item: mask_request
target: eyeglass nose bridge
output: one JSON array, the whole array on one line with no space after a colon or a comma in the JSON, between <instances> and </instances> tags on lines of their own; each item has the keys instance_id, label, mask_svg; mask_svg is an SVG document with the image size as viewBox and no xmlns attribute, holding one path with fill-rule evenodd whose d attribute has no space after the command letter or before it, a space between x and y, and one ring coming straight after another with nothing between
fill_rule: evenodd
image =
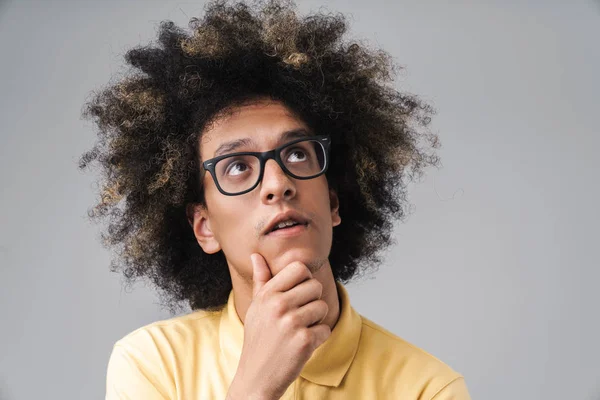
<instances>
[{"instance_id":1,"label":"eyeglass nose bridge","mask_svg":"<svg viewBox=\"0 0 600 400\"><path fill-rule=\"evenodd\" d=\"M295 178L287 168L284 164L282 160L280 155L281 149L274 149L268 151L262 152L257 155L259 160L260 170L259 175L257 181L253 187L253 190L262 183L264 176L267 160L273 159L277 163L279 167L287 177L291 178Z\"/></svg>"}]
</instances>

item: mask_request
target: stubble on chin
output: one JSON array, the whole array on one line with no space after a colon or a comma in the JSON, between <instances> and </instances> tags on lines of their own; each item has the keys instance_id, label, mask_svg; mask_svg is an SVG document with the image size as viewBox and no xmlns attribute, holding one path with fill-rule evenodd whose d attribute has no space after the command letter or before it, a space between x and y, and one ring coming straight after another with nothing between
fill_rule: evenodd
<instances>
[{"instance_id":1,"label":"stubble on chin","mask_svg":"<svg viewBox=\"0 0 600 400\"><path fill-rule=\"evenodd\" d=\"M327 258L322 258L324 259L315 259L305 264L313 275L319 272L322 268L328 262Z\"/></svg>"}]
</instances>

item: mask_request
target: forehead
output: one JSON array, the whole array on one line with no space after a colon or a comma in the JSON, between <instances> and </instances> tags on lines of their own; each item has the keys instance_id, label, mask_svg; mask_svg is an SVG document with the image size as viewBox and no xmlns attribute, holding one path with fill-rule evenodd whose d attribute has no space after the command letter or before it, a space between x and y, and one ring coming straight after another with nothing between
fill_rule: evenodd
<instances>
[{"instance_id":1,"label":"forehead","mask_svg":"<svg viewBox=\"0 0 600 400\"><path fill-rule=\"evenodd\" d=\"M238 139L248 138L258 145L267 147L271 146L275 147L279 138L283 132L296 128L309 128L293 111L280 102L269 100L265 100L241 106L237 106L224 115L218 117L202 132L199 145L202 160L213 157L216 149L223 143Z\"/></svg>"}]
</instances>

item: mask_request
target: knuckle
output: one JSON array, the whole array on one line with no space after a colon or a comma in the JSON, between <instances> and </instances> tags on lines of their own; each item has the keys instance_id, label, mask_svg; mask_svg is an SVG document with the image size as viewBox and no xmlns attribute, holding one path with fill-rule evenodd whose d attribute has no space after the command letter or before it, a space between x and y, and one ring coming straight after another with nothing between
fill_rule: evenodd
<instances>
[{"instance_id":1,"label":"knuckle","mask_svg":"<svg viewBox=\"0 0 600 400\"><path fill-rule=\"evenodd\" d=\"M294 328L300 325L300 320L297 314L288 313L282 318L282 322L285 327L290 328Z\"/></svg>"},{"instance_id":2,"label":"knuckle","mask_svg":"<svg viewBox=\"0 0 600 400\"><path fill-rule=\"evenodd\" d=\"M304 329L298 332L298 339L297 339L300 346L303 350L309 349L312 345L312 336L309 330L308 329Z\"/></svg>"},{"instance_id":3,"label":"knuckle","mask_svg":"<svg viewBox=\"0 0 600 400\"><path fill-rule=\"evenodd\" d=\"M277 317L280 317L284 315L286 311L287 307L286 303L285 302L281 297L277 297L272 301L272 305L271 306L274 313Z\"/></svg>"}]
</instances>

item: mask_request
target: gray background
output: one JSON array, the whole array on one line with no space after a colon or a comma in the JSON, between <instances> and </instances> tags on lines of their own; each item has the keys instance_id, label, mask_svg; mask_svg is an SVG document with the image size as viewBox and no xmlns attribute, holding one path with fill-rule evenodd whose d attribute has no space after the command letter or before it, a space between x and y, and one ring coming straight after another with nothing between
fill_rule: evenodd
<instances>
[{"instance_id":1,"label":"gray background","mask_svg":"<svg viewBox=\"0 0 600 400\"><path fill-rule=\"evenodd\" d=\"M432 128L441 135L443 169L431 169L422 181L411 186L412 216L396 230L397 243L377 273L347 286L357 311L433 354L464 374L474 399L600 399L600 348L598 242L598 149L600 4L590 1L492 1L476 2L353 0L327 1L327 8L351 15L351 37L361 37L389 51L406 68L397 81L398 87L421 95L438 109ZM119 276L108 271L110 253L98 241L99 228L86 220L86 210L96 199L94 172L83 174L76 169L77 158L94 143L94 126L78 117L87 93L105 84L112 74L122 69L122 53L129 47L153 40L158 22L166 18L185 26L189 18L201 12L203 2L157 1L13 1L0 5L0 208L0 399L103 399L105 371L112 344L131 330L170 315L160 310L153 290L140 284L132 291L122 290ZM300 10L306 12L326 3L300 0Z\"/></svg>"}]
</instances>

